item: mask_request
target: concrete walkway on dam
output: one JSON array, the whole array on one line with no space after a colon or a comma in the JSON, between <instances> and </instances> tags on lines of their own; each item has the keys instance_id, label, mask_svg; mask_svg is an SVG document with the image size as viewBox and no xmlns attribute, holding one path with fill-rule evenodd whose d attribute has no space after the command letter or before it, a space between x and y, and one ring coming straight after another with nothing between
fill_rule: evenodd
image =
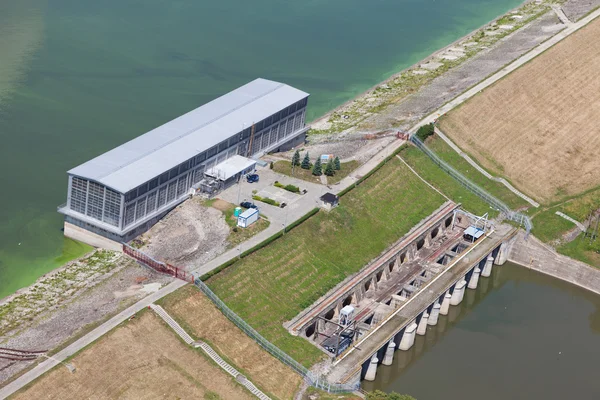
<instances>
[{"instance_id":1,"label":"concrete walkway on dam","mask_svg":"<svg viewBox=\"0 0 600 400\"><path fill-rule=\"evenodd\" d=\"M0 389L0 399L6 398L85 347L148 305L184 286L187 282L175 281L118 314L79 339L49 359L41 363ZM530 52L526 54L498 72L450 102L415 125L410 131L414 133L421 125L432 122L441 115L449 111L535 57L547 49L583 27L600 15L600 8L579 21L573 24ZM404 141L395 141L371 160L337 185L333 191L336 193L353 184L362 176L402 145ZM215 268L224 262L237 256L239 252L237 249L229 252L194 270L200 272L205 273ZM244 244L245 248L249 248L275 233L283 227L273 226L257 235Z\"/></svg>"},{"instance_id":2,"label":"concrete walkway on dam","mask_svg":"<svg viewBox=\"0 0 600 400\"><path fill-rule=\"evenodd\" d=\"M519 232L516 238L510 246L509 251L508 260L522 266L554 277L573 284L600 295L600 269L592 267L584 263L559 254L553 249L536 238L530 235L526 240L524 232Z\"/></svg>"}]
</instances>

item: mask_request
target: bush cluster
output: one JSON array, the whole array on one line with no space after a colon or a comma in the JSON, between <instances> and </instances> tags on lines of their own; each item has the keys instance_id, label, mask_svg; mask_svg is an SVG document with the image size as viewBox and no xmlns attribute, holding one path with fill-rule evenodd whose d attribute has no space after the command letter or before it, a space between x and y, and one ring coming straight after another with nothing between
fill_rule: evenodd
<instances>
[{"instance_id":1,"label":"bush cluster","mask_svg":"<svg viewBox=\"0 0 600 400\"><path fill-rule=\"evenodd\" d=\"M298 193L300 192L300 188L294 185L288 184L289 185L284 185L277 181L275 181L274 186L275 186L294 193Z\"/></svg>"},{"instance_id":2,"label":"bush cluster","mask_svg":"<svg viewBox=\"0 0 600 400\"><path fill-rule=\"evenodd\" d=\"M254 200L259 201L275 206L280 206L280 203L270 198L266 197L261 197L257 195L253 195L252 198Z\"/></svg>"},{"instance_id":3,"label":"bush cluster","mask_svg":"<svg viewBox=\"0 0 600 400\"><path fill-rule=\"evenodd\" d=\"M430 124L424 125L420 127L419 128L416 133L415 136L419 139L424 142L428 137L433 135L434 133L434 125L435 124L431 123Z\"/></svg>"}]
</instances>

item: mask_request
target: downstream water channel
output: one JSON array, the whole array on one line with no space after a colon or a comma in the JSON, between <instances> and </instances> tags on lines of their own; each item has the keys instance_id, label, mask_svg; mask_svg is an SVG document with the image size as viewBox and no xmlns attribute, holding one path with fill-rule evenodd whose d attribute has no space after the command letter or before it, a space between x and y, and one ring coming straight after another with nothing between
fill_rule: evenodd
<instances>
[{"instance_id":1,"label":"downstream water channel","mask_svg":"<svg viewBox=\"0 0 600 400\"><path fill-rule=\"evenodd\" d=\"M477 291L468 290L461 305L450 308L449 316L440 316L438 326L428 328L426 336L418 336L414 345L408 352L396 351L393 365L388 367L380 365L374 382L363 381L363 389L368 390L377 389L409 394L420 400L440 399L451 400L491 400L524 399L530 400L600 399L600 380L598 376L600 357L600 297L567 283L513 264L508 263L501 267L495 267L491 278L481 278Z\"/></svg>"},{"instance_id":2,"label":"downstream water channel","mask_svg":"<svg viewBox=\"0 0 600 400\"><path fill-rule=\"evenodd\" d=\"M62 220L55 208L66 201L67 170L120 144L258 77L283 81L310 93L309 120L318 116L520 4L522 0L310 0L301 1L261 0L175 0L0 0L0 298L30 284L40 276L89 249L65 238L61 234Z\"/></svg>"}]
</instances>

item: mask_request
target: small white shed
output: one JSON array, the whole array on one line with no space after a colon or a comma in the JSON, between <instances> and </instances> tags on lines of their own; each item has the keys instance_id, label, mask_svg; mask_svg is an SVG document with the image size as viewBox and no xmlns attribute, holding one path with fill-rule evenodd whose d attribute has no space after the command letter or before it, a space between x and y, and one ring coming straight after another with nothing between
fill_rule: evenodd
<instances>
[{"instance_id":1,"label":"small white shed","mask_svg":"<svg viewBox=\"0 0 600 400\"><path fill-rule=\"evenodd\" d=\"M248 209L238 216L237 226L244 228L245 228L249 226L258 220L259 216L259 211L258 209L254 209L250 208L252 209Z\"/></svg>"}]
</instances>

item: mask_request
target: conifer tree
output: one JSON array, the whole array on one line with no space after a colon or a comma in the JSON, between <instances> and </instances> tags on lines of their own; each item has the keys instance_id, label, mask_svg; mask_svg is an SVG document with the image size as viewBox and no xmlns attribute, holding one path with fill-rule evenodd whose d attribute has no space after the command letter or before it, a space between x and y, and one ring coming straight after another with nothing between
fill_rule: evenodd
<instances>
[{"instance_id":1,"label":"conifer tree","mask_svg":"<svg viewBox=\"0 0 600 400\"><path fill-rule=\"evenodd\" d=\"M312 174L316 176L321 176L322 174L322 167L321 163L320 158L316 158L318 159L316 160L312 170Z\"/></svg>"},{"instance_id":2,"label":"conifer tree","mask_svg":"<svg viewBox=\"0 0 600 400\"><path fill-rule=\"evenodd\" d=\"M299 150L296 150L292 158L292 166L299 166L300 164L300 155Z\"/></svg>"},{"instance_id":3,"label":"conifer tree","mask_svg":"<svg viewBox=\"0 0 600 400\"><path fill-rule=\"evenodd\" d=\"M341 169L341 165L339 157L336 156L334 160L334 168L335 170L339 170Z\"/></svg>"},{"instance_id":4,"label":"conifer tree","mask_svg":"<svg viewBox=\"0 0 600 400\"><path fill-rule=\"evenodd\" d=\"M310 169L311 166L310 161L309 153L307 151L305 155L305 156L302 162L301 167L303 169Z\"/></svg>"},{"instance_id":5,"label":"conifer tree","mask_svg":"<svg viewBox=\"0 0 600 400\"><path fill-rule=\"evenodd\" d=\"M329 159L329 160L326 165L324 173L328 176L333 176L335 173L334 167L334 163L332 159Z\"/></svg>"}]
</instances>

